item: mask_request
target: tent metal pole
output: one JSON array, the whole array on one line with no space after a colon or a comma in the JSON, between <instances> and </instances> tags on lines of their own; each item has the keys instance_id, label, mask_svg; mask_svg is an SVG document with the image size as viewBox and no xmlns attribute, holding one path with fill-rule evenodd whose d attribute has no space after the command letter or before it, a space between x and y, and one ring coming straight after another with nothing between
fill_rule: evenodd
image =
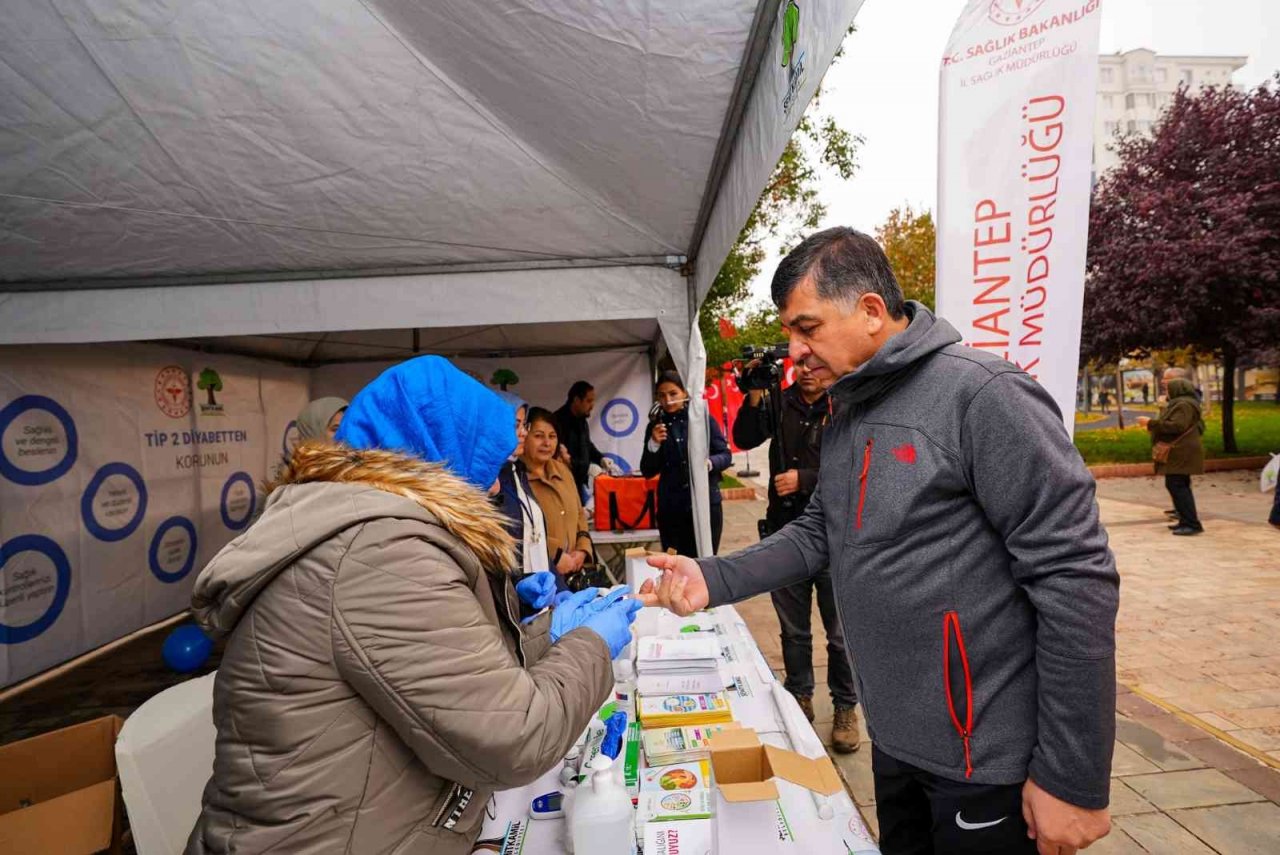
<instances>
[{"instance_id":1,"label":"tent metal pole","mask_svg":"<svg viewBox=\"0 0 1280 855\"><path fill-rule=\"evenodd\" d=\"M414 276L443 273L470 273L615 267L659 267L678 270L686 264L687 258L681 255L646 255L590 258L586 257L490 262L471 262L386 268L289 271L243 271L204 275L43 280L0 281L0 293L11 292L95 290L187 286L359 278Z\"/></svg>"},{"instance_id":2,"label":"tent metal pole","mask_svg":"<svg viewBox=\"0 0 1280 855\"><path fill-rule=\"evenodd\" d=\"M697 259L725 175L732 160L732 154L741 130L743 120L760 68L770 44L770 38L782 0L759 0L745 51L714 155L688 251L688 262L691 266Z\"/></svg>"}]
</instances>

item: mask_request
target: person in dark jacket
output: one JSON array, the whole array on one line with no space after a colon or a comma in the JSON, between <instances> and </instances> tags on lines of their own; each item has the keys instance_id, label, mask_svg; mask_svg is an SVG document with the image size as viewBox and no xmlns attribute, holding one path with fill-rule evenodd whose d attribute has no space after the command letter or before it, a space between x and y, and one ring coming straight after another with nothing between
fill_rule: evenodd
<instances>
[{"instance_id":1,"label":"person in dark jacket","mask_svg":"<svg viewBox=\"0 0 1280 855\"><path fill-rule=\"evenodd\" d=\"M662 550L673 549L680 555L698 556L690 484L688 449L689 424L688 411L689 396L678 374L664 371L655 390L659 411L649 424L648 438L639 468L645 477L660 476L658 487L658 524ZM718 551L723 525L723 517L719 484L720 474L732 464L732 456L720 427L708 414L705 420L709 436L708 477L713 554Z\"/></svg>"},{"instance_id":2,"label":"person in dark jacket","mask_svg":"<svg viewBox=\"0 0 1280 855\"><path fill-rule=\"evenodd\" d=\"M554 414L561 445L569 459L565 461L570 467L579 490L585 500L589 479L589 470L592 465L605 466L605 457L591 440L588 420L593 410L595 401L595 391L593 386L585 380L578 380L570 387L565 404Z\"/></svg>"},{"instance_id":3,"label":"person in dark jacket","mask_svg":"<svg viewBox=\"0 0 1280 855\"><path fill-rule=\"evenodd\" d=\"M1165 486L1173 501L1177 522L1170 526L1173 535L1192 536L1203 532L1203 526L1199 520L1191 484L1191 476L1204 473L1204 452L1201 437L1205 429L1198 396L1184 369L1170 368L1163 373L1162 384L1167 392L1167 402L1157 418L1139 417L1139 424L1149 431L1153 443L1164 442L1173 444L1166 462L1155 462L1155 473L1165 475Z\"/></svg>"},{"instance_id":4,"label":"person in dark jacket","mask_svg":"<svg viewBox=\"0 0 1280 855\"><path fill-rule=\"evenodd\" d=\"M882 850L887 855L906 853L1050 853L1070 855L1109 833L1109 779L1115 728L1115 622L1120 582L1097 507L1094 481L1074 447L1052 397L1028 374L994 354L963 346L958 332L919 303L905 301L884 253L872 238L845 227L812 234L781 262L771 285L794 362L808 365L833 397L832 423L824 434L818 486L802 516L760 544L724 558L652 557L662 577L641 587L641 599L683 615L709 604L731 603L802 580L829 566L869 734Z\"/></svg>"},{"instance_id":5,"label":"person in dark jacket","mask_svg":"<svg viewBox=\"0 0 1280 855\"><path fill-rule=\"evenodd\" d=\"M770 467L769 504L761 534L766 537L800 516L817 486L822 434L829 422L829 396L806 365L795 366L795 382L781 393L777 408L768 398L777 392L751 389L732 427L733 438L738 448L753 449L772 439L769 454ZM860 741L856 718L856 689L836 606L830 573L825 567L810 578L770 593L780 624L786 689L795 696L810 723L814 721L813 696L815 685L811 623L814 588L827 638L828 685L834 708L832 748L846 754L857 749Z\"/></svg>"}]
</instances>

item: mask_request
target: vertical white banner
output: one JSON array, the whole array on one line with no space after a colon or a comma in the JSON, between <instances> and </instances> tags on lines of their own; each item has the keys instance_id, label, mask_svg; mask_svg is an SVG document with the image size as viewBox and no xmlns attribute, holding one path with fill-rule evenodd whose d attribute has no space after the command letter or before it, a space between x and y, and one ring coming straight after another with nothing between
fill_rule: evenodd
<instances>
[{"instance_id":1,"label":"vertical white banner","mask_svg":"<svg viewBox=\"0 0 1280 855\"><path fill-rule=\"evenodd\" d=\"M1068 433L1073 432L1090 192L1093 123L1096 95L1100 0L969 0L954 29L940 71L939 173L936 289L938 312L958 329L967 345L989 351L1018 365L1046 387L1062 411Z\"/></svg>"}]
</instances>

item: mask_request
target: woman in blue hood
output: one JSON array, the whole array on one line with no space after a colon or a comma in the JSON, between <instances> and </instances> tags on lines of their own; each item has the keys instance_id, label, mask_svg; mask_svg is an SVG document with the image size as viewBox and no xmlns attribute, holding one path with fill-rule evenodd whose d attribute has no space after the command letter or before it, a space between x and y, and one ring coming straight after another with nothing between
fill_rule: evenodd
<instances>
[{"instance_id":1,"label":"woman in blue hood","mask_svg":"<svg viewBox=\"0 0 1280 855\"><path fill-rule=\"evenodd\" d=\"M214 688L215 763L186 853L390 852L447 855L471 853L492 791L527 785L558 764L614 687L610 660L627 644L638 601L589 589L545 610L555 596L551 573L534 574L513 587L514 544L503 517L486 496L517 443L512 407L441 358L423 357L392 367L354 397L335 441L301 442L273 484L260 521L223 549L199 575L192 600L196 619L213 636L229 636ZM521 623L518 599L542 614Z\"/></svg>"}]
</instances>

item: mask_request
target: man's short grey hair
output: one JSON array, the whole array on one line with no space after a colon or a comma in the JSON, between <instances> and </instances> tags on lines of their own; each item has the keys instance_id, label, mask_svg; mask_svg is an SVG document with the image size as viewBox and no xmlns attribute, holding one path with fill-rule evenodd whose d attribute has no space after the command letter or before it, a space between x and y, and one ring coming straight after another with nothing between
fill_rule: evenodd
<instances>
[{"instance_id":1,"label":"man's short grey hair","mask_svg":"<svg viewBox=\"0 0 1280 855\"><path fill-rule=\"evenodd\" d=\"M900 319L905 315L905 298L885 253L873 238L852 228L835 227L812 234L788 254L778 266L771 284L772 299L778 308L782 309L797 286L807 277L811 278L818 295L824 299L843 302L850 308L865 293L875 293L883 299L891 318Z\"/></svg>"}]
</instances>

